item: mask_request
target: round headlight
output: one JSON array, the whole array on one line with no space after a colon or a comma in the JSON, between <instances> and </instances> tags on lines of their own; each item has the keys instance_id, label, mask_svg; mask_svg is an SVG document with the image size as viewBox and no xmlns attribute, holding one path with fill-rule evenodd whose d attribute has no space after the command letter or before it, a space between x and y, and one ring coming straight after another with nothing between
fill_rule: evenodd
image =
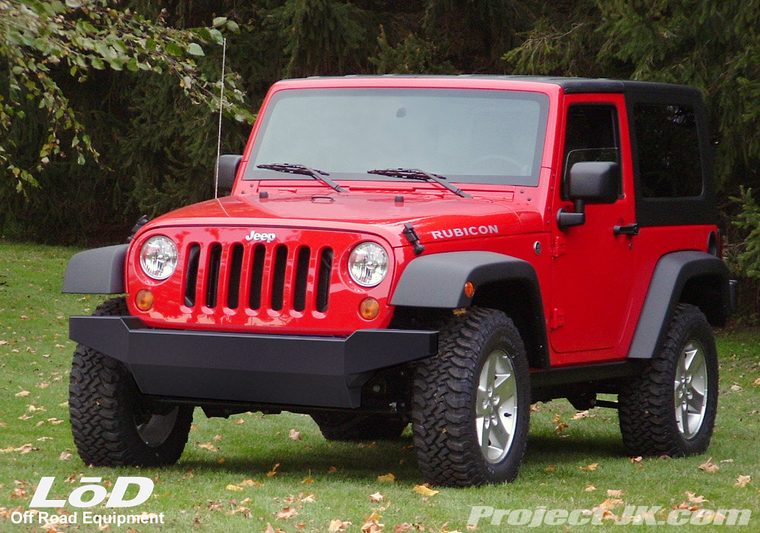
<instances>
[{"instance_id":1,"label":"round headlight","mask_svg":"<svg viewBox=\"0 0 760 533\"><path fill-rule=\"evenodd\" d=\"M156 280L164 280L170 277L174 272L177 266L178 254L177 248L172 240L164 236L154 236L147 240L143 246L140 253L140 263L143 270L148 276Z\"/></svg>"},{"instance_id":2,"label":"round headlight","mask_svg":"<svg viewBox=\"0 0 760 533\"><path fill-rule=\"evenodd\" d=\"M388 256L383 247L376 243L372 242L363 242L355 247L351 253L349 259L348 267L349 273L354 282L364 287L373 287L381 283L387 274L388 268Z\"/></svg>"}]
</instances>

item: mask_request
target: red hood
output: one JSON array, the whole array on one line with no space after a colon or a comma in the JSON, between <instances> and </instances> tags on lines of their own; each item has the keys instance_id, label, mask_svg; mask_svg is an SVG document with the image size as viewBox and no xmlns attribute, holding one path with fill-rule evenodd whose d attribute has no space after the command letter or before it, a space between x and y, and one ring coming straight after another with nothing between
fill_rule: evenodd
<instances>
[{"instance_id":1,"label":"red hood","mask_svg":"<svg viewBox=\"0 0 760 533\"><path fill-rule=\"evenodd\" d=\"M470 199L458 197L447 192L403 194L403 201L396 201L401 198L392 192L352 192L348 194L326 194L324 189L271 194L267 199L254 196L232 196L204 202L176 210L149 223L144 229L185 226L244 226L252 229L280 227L336 230L374 234L385 239L394 247L409 244L403 233L405 223L411 223L423 244L441 239L480 238L539 232L543 229L542 216L533 205L524 202L510 201L501 194L497 200L481 197Z\"/></svg>"}]
</instances>

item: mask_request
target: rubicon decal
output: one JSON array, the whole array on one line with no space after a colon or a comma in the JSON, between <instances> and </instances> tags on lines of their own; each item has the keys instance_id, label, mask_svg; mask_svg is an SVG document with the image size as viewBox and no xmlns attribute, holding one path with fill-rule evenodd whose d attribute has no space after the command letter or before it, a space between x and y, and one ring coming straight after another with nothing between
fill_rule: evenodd
<instances>
[{"instance_id":1,"label":"rubicon decal","mask_svg":"<svg viewBox=\"0 0 760 533\"><path fill-rule=\"evenodd\" d=\"M479 226L472 226L432 231L431 235L435 240L469 236L479 236L493 234L498 234L499 230L497 225L481 225Z\"/></svg>"},{"instance_id":2,"label":"rubicon decal","mask_svg":"<svg viewBox=\"0 0 760 533\"><path fill-rule=\"evenodd\" d=\"M270 243L276 240L277 236L273 233L260 233L254 230L252 230L249 235L245 236L245 240L251 242L263 242Z\"/></svg>"}]
</instances>

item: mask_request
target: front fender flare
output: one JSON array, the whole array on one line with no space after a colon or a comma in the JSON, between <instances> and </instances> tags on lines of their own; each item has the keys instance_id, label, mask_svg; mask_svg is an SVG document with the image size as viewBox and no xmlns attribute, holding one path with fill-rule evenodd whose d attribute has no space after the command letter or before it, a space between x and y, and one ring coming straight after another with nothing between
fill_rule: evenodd
<instances>
[{"instance_id":1,"label":"front fender flare","mask_svg":"<svg viewBox=\"0 0 760 533\"><path fill-rule=\"evenodd\" d=\"M476 288L488 282L511 279L526 280L537 289L538 281L534 268L528 262L509 256L492 252L450 252L418 257L411 261L402 274L391 299L391 304L397 306L440 308L464 308L472 306L473 297L468 297L464 291L464 286L467 281L472 282Z\"/></svg>"},{"instance_id":2,"label":"front fender flare","mask_svg":"<svg viewBox=\"0 0 760 533\"><path fill-rule=\"evenodd\" d=\"M128 244L123 244L84 251L76 254L69 260L64 277L62 292L80 294L125 294L125 266Z\"/></svg>"}]
</instances>

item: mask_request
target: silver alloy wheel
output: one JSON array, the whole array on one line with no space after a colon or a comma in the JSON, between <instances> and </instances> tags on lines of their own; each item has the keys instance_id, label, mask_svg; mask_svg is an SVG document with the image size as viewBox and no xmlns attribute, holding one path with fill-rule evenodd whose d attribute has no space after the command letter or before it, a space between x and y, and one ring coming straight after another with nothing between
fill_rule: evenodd
<instances>
[{"instance_id":1,"label":"silver alloy wheel","mask_svg":"<svg viewBox=\"0 0 760 533\"><path fill-rule=\"evenodd\" d=\"M676 371L674 386L674 399L676 423L681 434L688 439L694 437L700 430L704 420L708 402L708 383L707 368L703 346L697 340L690 340L683 349L680 355Z\"/></svg>"},{"instance_id":2,"label":"silver alloy wheel","mask_svg":"<svg viewBox=\"0 0 760 533\"><path fill-rule=\"evenodd\" d=\"M176 422L179 411L179 407L177 406L167 413L163 415L157 414L151 414L149 419L143 423L136 423L136 427L138 434L145 444L151 447L157 447L163 444L172 432Z\"/></svg>"},{"instance_id":3,"label":"silver alloy wheel","mask_svg":"<svg viewBox=\"0 0 760 533\"><path fill-rule=\"evenodd\" d=\"M493 464L501 462L507 455L511 447L517 425L518 409L518 394L513 363L510 358L503 350L497 349L488 355L480 374L476 400L476 417L475 421L478 440L482 454L486 461Z\"/></svg>"}]
</instances>

